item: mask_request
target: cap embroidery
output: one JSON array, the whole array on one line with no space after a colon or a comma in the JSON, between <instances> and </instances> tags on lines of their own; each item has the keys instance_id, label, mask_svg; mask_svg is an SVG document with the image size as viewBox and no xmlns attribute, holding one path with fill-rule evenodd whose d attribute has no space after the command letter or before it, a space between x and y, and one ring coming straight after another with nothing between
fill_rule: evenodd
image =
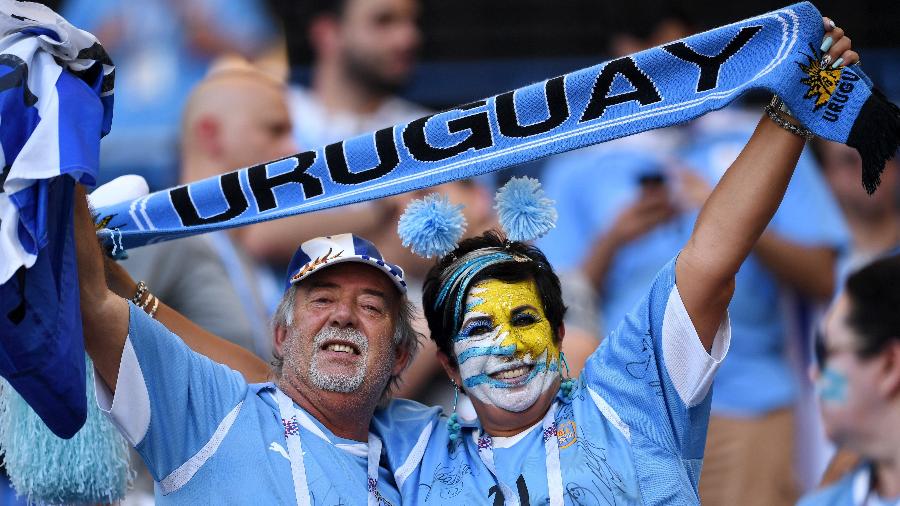
<instances>
[{"instance_id":1,"label":"cap embroidery","mask_svg":"<svg viewBox=\"0 0 900 506\"><path fill-rule=\"evenodd\" d=\"M343 250L333 255L332 254L333 249L329 248L327 252L322 256L304 265L295 275L291 277L291 282L297 281L310 271L314 270L332 260L339 258L343 254Z\"/></svg>"}]
</instances>

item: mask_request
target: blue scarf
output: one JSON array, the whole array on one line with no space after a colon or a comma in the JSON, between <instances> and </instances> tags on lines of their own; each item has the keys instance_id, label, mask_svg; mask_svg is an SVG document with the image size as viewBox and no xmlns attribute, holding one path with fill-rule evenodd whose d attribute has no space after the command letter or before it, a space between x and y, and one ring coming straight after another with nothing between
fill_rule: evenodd
<instances>
[{"instance_id":1,"label":"blue scarf","mask_svg":"<svg viewBox=\"0 0 900 506\"><path fill-rule=\"evenodd\" d=\"M150 194L136 200L99 209L97 218L109 247L115 250L370 200L494 171L528 161L652 129L679 124L724 107L751 89L764 89L780 95L794 115L816 135L858 148L863 158L863 183L870 192L876 188L884 162L894 154L900 141L900 112L876 90L858 65L835 70L820 67L820 45L824 35L821 14L809 3L805 2L654 48L447 110L423 118L282 159Z\"/></svg>"}]
</instances>

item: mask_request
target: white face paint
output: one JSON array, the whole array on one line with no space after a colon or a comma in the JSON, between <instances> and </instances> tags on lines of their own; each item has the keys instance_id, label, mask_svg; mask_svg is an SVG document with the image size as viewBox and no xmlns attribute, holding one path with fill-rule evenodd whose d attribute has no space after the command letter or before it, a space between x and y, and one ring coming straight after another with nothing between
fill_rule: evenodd
<instances>
[{"instance_id":1,"label":"white face paint","mask_svg":"<svg viewBox=\"0 0 900 506\"><path fill-rule=\"evenodd\" d=\"M542 304L533 280L510 283L489 279L475 285L470 289L466 299L466 311L461 329L454 340L454 351L466 392L483 402L513 412L522 412L531 407L559 376L559 351L553 340L553 333L544 313Z\"/></svg>"}]
</instances>

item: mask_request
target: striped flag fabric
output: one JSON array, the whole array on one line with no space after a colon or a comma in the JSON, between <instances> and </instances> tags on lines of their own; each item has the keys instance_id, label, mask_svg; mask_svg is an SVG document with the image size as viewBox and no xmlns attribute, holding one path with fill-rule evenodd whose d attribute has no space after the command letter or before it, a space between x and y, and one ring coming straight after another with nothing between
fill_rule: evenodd
<instances>
[{"instance_id":1,"label":"striped flag fabric","mask_svg":"<svg viewBox=\"0 0 900 506\"><path fill-rule=\"evenodd\" d=\"M95 184L99 163L99 141L111 129L114 68L104 49L92 35L74 27L45 6L32 3L0 0L0 195L0 374L17 390L56 435L70 438L84 423L86 412L84 353L73 242L72 203L74 183Z\"/></svg>"}]
</instances>

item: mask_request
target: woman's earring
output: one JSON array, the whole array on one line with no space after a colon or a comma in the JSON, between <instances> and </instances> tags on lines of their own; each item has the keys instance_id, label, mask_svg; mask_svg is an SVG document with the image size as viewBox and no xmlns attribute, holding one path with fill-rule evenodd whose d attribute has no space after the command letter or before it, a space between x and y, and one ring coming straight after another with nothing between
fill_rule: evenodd
<instances>
[{"instance_id":1,"label":"woman's earring","mask_svg":"<svg viewBox=\"0 0 900 506\"><path fill-rule=\"evenodd\" d=\"M449 434L449 438L452 442L457 440L460 438L461 426L458 421L458 414L456 413L460 389L458 384L454 380L450 379L451 383L455 390L452 408L452 413L448 419L447 423Z\"/></svg>"},{"instance_id":2,"label":"woman's earring","mask_svg":"<svg viewBox=\"0 0 900 506\"><path fill-rule=\"evenodd\" d=\"M565 357L565 355L561 350L560 355L560 360L565 368L565 375L560 385L560 390L565 398L571 397L573 389L575 388L576 384L575 380L571 378L569 366Z\"/></svg>"}]
</instances>

